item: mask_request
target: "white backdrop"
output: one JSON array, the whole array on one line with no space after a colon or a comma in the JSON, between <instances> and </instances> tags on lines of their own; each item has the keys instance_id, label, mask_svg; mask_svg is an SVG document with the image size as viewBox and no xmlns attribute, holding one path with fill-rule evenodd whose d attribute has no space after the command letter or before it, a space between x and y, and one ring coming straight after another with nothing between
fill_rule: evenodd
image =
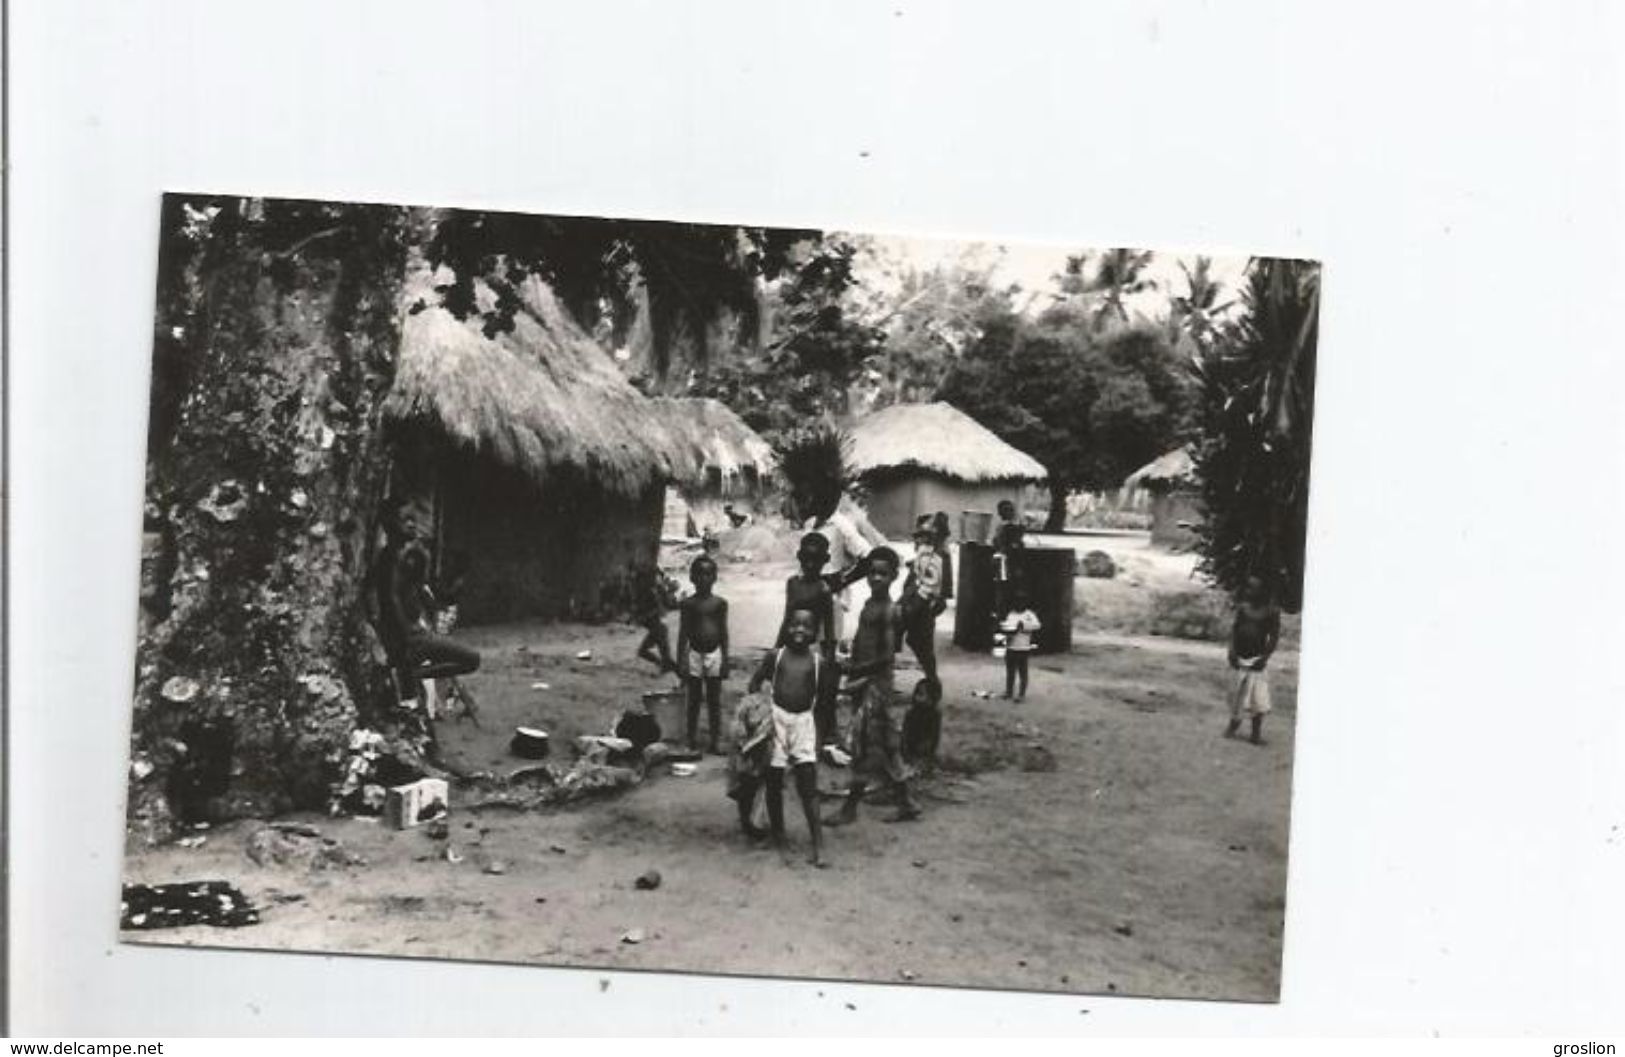
<instances>
[{"instance_id":1,"label":"white backdrop","mask_svg":"<svg viewBox=\"0 0 1625 1057\"><path fill-rule=\"evenodd\" d=\"M23 1034L376 1033L701 1030L1195 1033L1522 1032L1570 1035L1625 1030L1625 677L1621 673L1625 354L1619 310L1625 285L1623 11L1598 3L870 3L210 2L37 0L11 4L10 703L13 1030ZM1283 1002L1250 1006L623 974L601 993L601 972L118 947L115 938L158 200L163 188L831 227L851 230L1321 257L1326 264Z\"/></svg>"}]
</instances>

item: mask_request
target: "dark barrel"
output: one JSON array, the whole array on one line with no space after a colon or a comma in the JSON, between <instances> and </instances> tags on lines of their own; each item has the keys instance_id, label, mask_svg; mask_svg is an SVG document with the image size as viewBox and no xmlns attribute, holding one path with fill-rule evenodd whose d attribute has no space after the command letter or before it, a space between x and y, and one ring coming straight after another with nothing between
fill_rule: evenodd
<instances>
[{"instance_id":1,"label":"dark barrel","mask_svg":"<svg viewBox=\"0 0 1625 1057\"><path fill-rule=\"evenodd\" d=\"M954 644L966 650L985 651L991 649L995 621L992 614L993 596L992 548L983 542L965 542L960 545L957 560L957 581L955 591Z\"/></svg>"},{"instance_id":2,"label":"dark barrel","mask_svg":"<svg viewBox=\"0 0 1625 1057\"><path fill-rule=\"evenodd\" d=\"M1031 608L1043 624L1034 641L1039 653L1069 652L1071 647L1075 580L1077 561L1076 552L1070 548L1029 548L1014 551L1012 557L1016 579L1027 587Z\"/></svg>"},{"instance_id":3,"label":"dark barrel","mask_svg":"<svg viewBox=\"0 0 1625 1057\"><path fill-rule=\"evenodd\" d=\"M1027 547L1012 552L1012 572L1017 583L1026 587L1031 607L1043 625L1034 642L1039 653L1070 652L1077 554L1070 548L1045 548ZM960 648L979 651L991 649L997 620L994 614L993 549L986 544L964 543L959 549L953 642Z\"/></svg>"}]
</instances>

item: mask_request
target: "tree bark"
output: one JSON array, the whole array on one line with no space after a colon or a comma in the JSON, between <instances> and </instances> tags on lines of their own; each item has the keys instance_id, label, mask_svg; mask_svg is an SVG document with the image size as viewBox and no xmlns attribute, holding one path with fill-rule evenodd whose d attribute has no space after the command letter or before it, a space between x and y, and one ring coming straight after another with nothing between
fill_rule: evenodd
<instances>
[{"instance_id":1,"label":"tree bark","mask_svg":"<svg viewBox=\"0 0 1625 1057\"><path fill-rule=\"evenodd\" d=\"M1067 513L1067 502L1069 489L1066 483L1052 476L1048 484L1050 493L1050 506L1044 530L1051 533L1063 531L1066 527Z\"/></svg>"},{"instance_id":2,"label":"tree bark","mask_svg":"<svg viewBox=\"0 0 1625 1057\"><path fill-rule=\"evenodd\" d=\"M303 229L272 212L272 203L226 207L210 236L200 316L191 332L192 366L173 435L155 458L149 477L149 539L158 539L156 604L149 604L138 647L128 814L133 828L149 840L165 839L179 823L269 814L325 804L352 730L377 714L385 697L363 599L375 512L386 485L388 461L378 407L394 376L407 249L420 242L427 215L377 207L341 207L313 232L307 203Z\"/></svg>"}]
</instances>

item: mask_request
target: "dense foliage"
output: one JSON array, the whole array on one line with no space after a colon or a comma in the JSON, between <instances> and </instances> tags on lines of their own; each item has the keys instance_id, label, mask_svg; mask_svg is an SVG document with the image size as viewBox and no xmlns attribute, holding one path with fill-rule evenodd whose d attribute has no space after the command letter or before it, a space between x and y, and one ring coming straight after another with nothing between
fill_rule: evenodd
<instances>
[{"instance_id":1,"label":"dense foliage","mask_svg":"<svg viewBox=\"0 0 1625 1057\"><path fill-rule=\"evenodd\" d=\"M800 426L822 420L844 418L854 409L854 399L885 353L885 333L857 318L847 296L855 281L853 270L856 248L851 242L835 238L805 239L786 275L766 292L770 336L759 350L744 349L730 359L715 362L695 378L689 392L719 398L772 442L781 442Z\"/></svg>"},{"instance_id":2,"label":"dense foliage","mask_svg":"<svg viewBox=\"0 0 1625 1057\"><path fill-rule=\"evenodd\" d=\"M446 306L461 318L476 312L475 283L483 280L497 295L496 308L484 316L488 334L507 330L519 303L515 287L532 273L545 279L579 323L608 337L614 346L626 345L637 329L645 366L654 384L663 384L683 367L705 369L720 350L713 347L718 319L731 316L738 340L753 342L760 323L760 283L790 272L800 244L820 237L818 232L789 229L447 210L440 215L426 253L429 263L450 269L450 280L441 290Z\"/></svg>"},{"instance_id":3,"label":"dense foliage","mask_svg":"<svg viewBox=\"0 0 1625 1057\"><path fill-rule=\"evenodd\" d=\"M1056 309L1033 321L1011 312L985 320L982 335L968 348L944 382L939 394L1013 445L1039 458L1049 472L1052 497L1050 527L1061 528L1067 492L1077 489L1095 491L1117 488L1128 473L1180 443L1194 406L1193 388L1164 331L1147 325L1096 330L1091 315Z\"/></svg>"},{"instance_id":4,"label":"dense foliage","mask_svg":"<svg viewBox=\"0 0 1625 1057\"><path fill-rule=\"evenodd\" d=\"M1201 386L1200 442L1196 447L1196 463L1207 515L1202 530L1203 570L1228 590L1238 590L1249 575L1262 575L1290 611L1302 605L1319 301L1319 267L1313 261L1254 259L1242 295L1245 310L1240 320L1227 328L1197 365Z\"/></svg>"}]
</instances>

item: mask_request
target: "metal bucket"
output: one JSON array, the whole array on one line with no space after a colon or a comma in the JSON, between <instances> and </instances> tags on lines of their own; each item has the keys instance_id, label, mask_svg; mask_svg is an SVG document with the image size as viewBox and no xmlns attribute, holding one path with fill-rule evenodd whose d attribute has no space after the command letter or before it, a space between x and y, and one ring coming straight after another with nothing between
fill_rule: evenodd
<instances>
[{"instance_id":1,"label":"metal bucket","mask_svg":"<svg viewBox=\"0 0 1625 1057\"><path fill-rule=\"evenodd\" d=\"M686 736L686 693L682 690L647 691L641 696L645 710L654 717L660 728L662 741L674 745L682 743Z\"/></svg>"},{"instance_id":2,"label":"metal bucket","mask_svg":"<svg viewBox=\"0 0 1625 1057\"><path fill-rule=\"evenodd\" d=\"M961 538L962 542L988 543L992 541L995 518L993 513L982 511L961 511Z\"/></svg>"}]
</instances>

